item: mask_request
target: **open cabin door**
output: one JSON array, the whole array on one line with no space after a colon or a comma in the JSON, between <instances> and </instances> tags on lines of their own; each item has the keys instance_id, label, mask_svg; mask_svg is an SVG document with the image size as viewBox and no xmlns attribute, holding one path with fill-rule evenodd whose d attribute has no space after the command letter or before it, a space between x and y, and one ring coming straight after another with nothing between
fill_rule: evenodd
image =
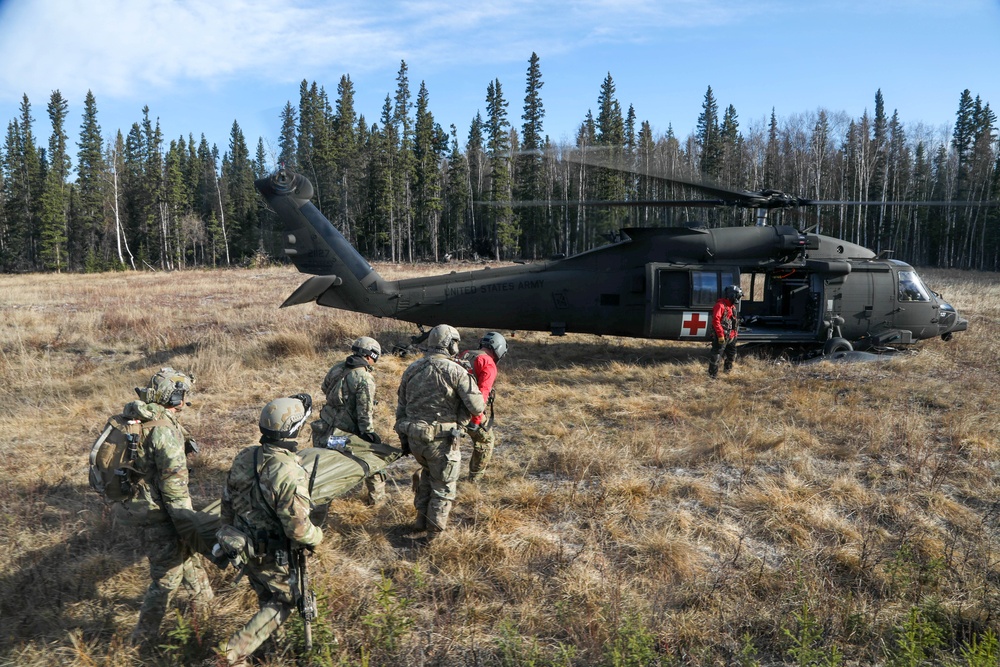
<instances>
[{"instance_id":1,"label":"open cabin door","mask_svg":"<svg viewBox=\"0 0 1000 667\"><path fill-rule=\"evenodd\" d=\"M739 268L731 267L694 268L682 265L651 263L646 265L646 284L650 286L647 295L646 335L650 338L699 341L710 339L710 321L712 308L726 285L739 284Z\"/></svg>"}]
</instances>

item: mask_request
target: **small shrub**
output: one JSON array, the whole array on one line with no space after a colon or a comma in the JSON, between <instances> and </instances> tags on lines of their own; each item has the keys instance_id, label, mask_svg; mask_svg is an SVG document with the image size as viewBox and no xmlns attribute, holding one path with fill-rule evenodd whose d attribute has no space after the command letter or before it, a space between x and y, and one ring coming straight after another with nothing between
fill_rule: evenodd
<instances>
[{"instance_id":1,"label":"small shrub","mask_svg":"<svg viewBox=\"0 0 1000 667\"><path fill-rule=\"evenodd\" d=\"M918 667L927 663L931 655L937 651L944 643L944 633L938 625L926 619L918 607L912 607L904 624L896 629L894 640L895 649L890 649L886 663L888 667Z\"/></svg>"},{"instance_id":2,"label":"small shrub","mask_svg":"<svg viewBox=\"0 0 1000 667\"><path fill-rule=\"evenodd\" d=\"M368 630L368 640L371 652L376 655L393 655L399 646L399 640L410 632L414 622L407 612L411 603L409 599L398 596L391 579L383 576L377 587L375 599L378 608L363 617L362 622Z\"/></svg>"},{"instance_id":3,"label":"small shrub","mask_svg":"<svg viewBox=\"0 0 1000 667\"><path fill-rule=\"evenodd\" d=\"M964 659L966 667L996 667L1000 662L1000 642L992 630L988 629L983 635L974 635L969 643L963 645L960 649L960 653Z\"/></svg>"},{"instance_id":4,"label":"small shrub","mask_svg":"<svg viewBox=\"0 0 1000 667\"><path fill-rule=\"evenodd\" d=\"M823 646L823 629L809 606L808 602L803 602L801 611L794 614L797 625L795 633L786 628L782 628L782 632L790 640L791 645L787 652L798 667L833 667L842 664L843 658L838 648L834 646L827 648Z\"/></svg>"},{"instance_id":5,"label":"small shrub","mask_svg":"<svg viewBox=\"0 0 1000 667\"><path fill-rule=\"evenodd\" d=\"M625 616L614 630L613 634L605 648L603 665L610 667L647 667L657 663L656 641L654 636L644 625L639 617L635 614L630 614Z\"/></svg>"}]
</instances>

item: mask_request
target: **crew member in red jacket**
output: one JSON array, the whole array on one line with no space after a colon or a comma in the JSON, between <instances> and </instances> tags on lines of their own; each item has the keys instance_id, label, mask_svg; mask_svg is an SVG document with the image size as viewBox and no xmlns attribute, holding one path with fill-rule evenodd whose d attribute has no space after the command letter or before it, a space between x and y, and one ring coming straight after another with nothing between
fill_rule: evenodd
<instances>
[{"instance_id":1,"label":"crew member in red jacket","mask_svg":"<svg viewBox=\"0 0 1000 667\"><path fill-rule=\"evenodd\" d=\"M476 379L478 387L490 409L491 415L494 396L493 387L498 374L497 363L506 353L507 345L503 336L497 332L487 332L480 341L479 349L466 351L459 355L458 360L469 369ZM469 480L474 482L481 479L491 458L495 443L495 434L492 426L492 415L488 422L484 413L472 418L467 429L473 444L473 451L469 466Z\"/></svg>"},{"instance_id":2,"label":"crew member in red jacket","mask_svg":"<svg viewBox=\"0 0 1000 667\"><path fill-rule=\"evenodd\" d=\"M725 358L723 371L727 373L731 370L736 358L736 344L739 326L737 308L740 300L743 296L743 291L739 285L729 285L724 288L722 298L718 299L712 311L712 330L714 334L710 356L708 370L709 375L713 378L717 376L720 358Z\"/></svg>"}]
</instances>

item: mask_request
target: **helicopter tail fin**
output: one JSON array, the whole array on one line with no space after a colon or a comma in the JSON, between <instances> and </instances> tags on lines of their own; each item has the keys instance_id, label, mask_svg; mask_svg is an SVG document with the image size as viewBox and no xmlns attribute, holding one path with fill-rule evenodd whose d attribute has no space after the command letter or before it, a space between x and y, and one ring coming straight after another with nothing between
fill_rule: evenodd
<instances>
[{"instance_id":1,"label":"helicopter tail fin","mask_svg":"<svg viewBox=\"0 0 1000 667\"><path fill-rule=\"evenodd\" d=\"M310 200L313 193L313 186L304 176L283 168L270 176L255 181L255 186L282 221L284 233L284 252L300 272L314 274L286 299L282 307L314 301L320 305L383 316L389 314L385 307L388 289L387 283Z\"/></svg>"}]
</instances>

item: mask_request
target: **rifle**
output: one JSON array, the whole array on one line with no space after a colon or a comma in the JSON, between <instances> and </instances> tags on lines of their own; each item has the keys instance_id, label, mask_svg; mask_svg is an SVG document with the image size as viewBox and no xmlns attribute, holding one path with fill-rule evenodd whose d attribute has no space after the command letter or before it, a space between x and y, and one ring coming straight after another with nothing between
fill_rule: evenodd
<instances>
[{"instance_id":1,"label":"rifle","mask_svg":"<svg viewBox=\"0 0 1000 667\"><path fill-rule=\"evenodd\" d=\"M302 547L297 547L291 550L291 569L294 579L296 588L294 595L299 613L303 621L304 633L305 653L312 652L312 630L311 625L317 615L316 597L311 588L306 561L307 557L307 549Z\"/></svg>"}]
</instances>

